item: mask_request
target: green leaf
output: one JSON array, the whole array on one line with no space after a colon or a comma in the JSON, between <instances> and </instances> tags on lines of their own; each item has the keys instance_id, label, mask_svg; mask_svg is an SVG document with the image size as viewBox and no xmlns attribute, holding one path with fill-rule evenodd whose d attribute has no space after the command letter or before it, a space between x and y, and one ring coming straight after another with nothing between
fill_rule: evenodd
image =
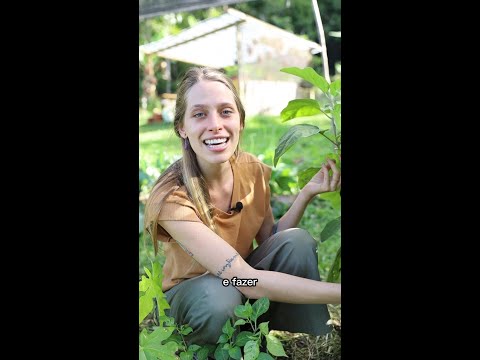
<instances>
[{"instance_id":1,"label":"green leaf","mask_svg":"<svg viewBox=\"0 0 480 360\"><path fill-rule=\"evenodd\" d=\"M193 331L193 329L192 328L188 326L189 327L184 328L180 331L182 335L187 335Z\"/></svg>"},{"instance_id":2,"label":"green leaf","mask_svg":"<svg viewBox=\"0 0 480 360\"><path fill-rule=\"evenodd\" d=\"M258 317L267 312L268 309L270 304L269 300L267 297L263 297L257 300L256 300L252 307L253 312L251 316L251 320L255 321L259 318Z\"/></svg>"},{"instance_id":3,"label":"green leaf","mask_svg":"<svg viewBox=\"0 0 480 360\"><path fill-rule=\"evenodd\" d=\"M161 298L157 297L157 309L160 317L165 315L165 309L169 309L170 307L170 306L165 298L162 296L164 296L163 293Z\"/></svg>"},{"instance_id":4,"label":"green leaf","mask_svg":"<svg viewBox=\"0 0 480 360\"><path fill-rule=\"evenodd\" d=\"M175 327L158 327L158 328L153 331L153 332L149 334L147 341L144 345L147 345L151 343L159 343L159 344L164 340L165 340L172 334L175 329Z\"/></svg>"},{"instance_id":5,"label":"green leaf","mask_svg":"<svg viewBox=\"0 0 480 360\"><path fill-rule=\"evenodd\" d=\"M226 322L222 329L222 332L227 335L229 339L231 338L235 330L232 326L229 318Z\"/></svg>"},{"instance_id":6,"label":"green leaf","mask_svg":"<svg viewBox=\"0 0 480 360\"><path fill-rule=\"evenodd\" d=\"M287 68L283 68L279 71L294 75L299 77L305 80L315 86L319 88L323 93L328 93L329 85L325 78L319 75L313 68L309 67L302 69L295 67L289 67Z\"/></svg>"},{"instance_id":7,"label":"green leaf","mask_svg":"<svg viewBox=\"0 0 480 360\"><path fill-rule=\"evenodd\" d=\"M329 272L327 276L327 282L340 282L341 270L341 245L337 251L336 256L332 264Z\"/></svg>"},{"instance_id":8,"label":"green leaf","mask_svg":"<svg viewBox=\"0 0 480 360\"><path fill-rule=\"evenodd\" d=\"M139 337L139 345L142 346L143 346L146 341L147 341L148 337L148 332L146 328L145 328L140 332Z\"/></svg>"},{"instance_id":9,"label":"green leaf","mask_svg":"<svg viewBox=\"0 0 480 360\"><path fill-rule=\"evenodd\" d=\"M251 316L252 312L251 304L247 304L250 305L251 306L244 305L237 305L234 310L235 315L238 317L242 318L247 319Z\"/></svg>"},{"instance_id":10,"label":"green leaf","mask_svg":"<svg viewBox=\"0 0 480 360\"><path fill-rule=\"evenodd\" d=\"M331 206L336 210L340 210L341 206L341 199L339 191L334 191L336 192L331 192L323 193L319 195L320 197L321 198L330 202Z\"/></svg>"},{"instance_id":11,"label":"green leaf","mask_svg":"<svg viewBox=\"0 0 480 360\"><path fill-rule=\"evenodd\" d=\"M139 291L147 291L147 290L150 285L150 280L143 275L142 274L141 281L139 283Z\"/></svg>"},{"instance_id":12,"label":"green leaf","mask_svg":"<svg viewBox=\"0 0 480 360\"><path fill-rule=\"evenodd\" d=\"M259 327L262 334L267 335L268 335L269 331L268 324L270 322L263 322L259 324Z\"/></svg>"},{"instance_id":13,"label":"green leaf","mask_svg":"<svg viewBox=\"0 0 480 360\"><path fill-rule=\"evenodd\" d=\"M300 138L304 137L308 137L312 135L316 134L320 132L319 128L315 126L306 124L298 124L300 125L295 125L288 129L288 131L280 138L278 146L275 150L274 161L274 165L275 167L280 157L297 142Z\"/></svg>"},{"instance_id":14,"label":"green leaf","mask_svg":"<svg viewBox=\"0 0 480 360\"><path fill-rule=\"evenodd\" d=\"M339 230L341 226L341 216L337 218L332 220L326 224L320 235L320 241L323 242L327 240L329 238Z\"/></svg>"},{"instance_id":15,"label":"green leaf","mask_svg":"<svg viewBox=\"0 0 480 360\"><path fill-rule=\"evenodd\" d=\"M144 351L140 346L139 348L139 360L147 360L147 357Z\"/></svg>"},{"instance_id":16,"label":"green leaf","mask_svg":"<svg viewBox=\"0 0 480 360\"><path fill-rule=\"evenodd\" d=\"M163 315L158 317L158 320L160 324L164 323L165 326L175 326L175 319L172 317L167 316Z\"/></svg>"},{"instance_id":17,"label":"green leaf","mask_svg":"<svg viewBox=\"0 0 480 360\"><path fill-rule=\"evenodd\" d=\"M227 334L221 334L218 340L217 339L217 344L223 344L228 342L229 338Z\"/></svg>"},{"instance_id":18,"label":"green leaf","mask_svg":"<svg viewBox=\"0 0 480 360\"><path fill-rule=\"evenodd\" d=\"M298 186L301 190L311 179L320 169L321 168L316 167L311 167L306 169L299 172L298 175Z\"/></svg>"},{"instance_id":19,"label":"green leaf","mask_svg":"<svg viewBox=\"0 0 480 360\"><path fill-rule=\"evenodd\" d=\"M232 348L230 348L228 352L230 357L236 360L241 360L242 354L241 350L239 346L235 346Z\"/></svg>"},{"instance_id":20,"label":"green leaf","mask_svg":"<svg viewBox=\"0 0 480 360\"><path fill-rule=\"evenodd\" d=\"M260 352L258 358L257 356L257 360L276 360L268 354L263 352Z\"/></svg>"},{"instance_id":21,"label":"green leaf","mask_svg":"<svg viewBox=\"0 0 480 360\"><path fill-rule=\"evenodd\" d=\"M219 344L216 349L214 355L215 359L218 360L229 360L229 354L227 350L223 349L223 345L221 344Z\"/></svg>"},{"instance_id":22,"label":"green leaf","mask_svg":"<svg viewBox=\"0 0 480 360\"><path fill-rule=\"evenodd\" d=\"M194 353L190 351L186 351L188 352L184 352L180 353L180 359L183 360L193 360Z\"/></svg>"},{"instance_id":23,"label":"green leaf","mask_svg":"<svg viewBox=\"0 0 480 360\"><path fill-rule=\"evenodd\" d=\"M209 352L209 349L207 347L203 347L202 349L197 352L197 356L198 360L206 360L208 356Z\"/></svg>"},{"instance_id":24,"label":"green leaf","mask_svg":"<svg viewBox=\"0 0 480 360\"><path fill-rule=\"evenodd\" d=\"M270 353L275 356L283 356L287 357L284 350L283 346L280 341L280 340L275 337L274 336L269 334L270 335L266 335L267 344L267 348Z\"/></svg>"},{"instance_id":25,"label":"green leaf","mask_svg":"<svg viewBox=\"0 0 480 360\"><path fill-rule=\"evenodd\" d=\"M240 319L236 321L234 325L235 326L242 325L246 324L246 321L242 319Z\"/></svg>"},{"instance_id":26,"label":"green leaf","mask_svg":"<svg viewBox=\"0 0 480 360\"><path fill-rule=\"evenodd\" d=\"M194 344L193 344L188 347L188 351L196 352L197 351L202 348L201 347L201 346Z\"/></svg>"},{"instance_id":27,"label":"green leaf","mask_svg":"<svg viewBox=\"0 0 480 360\"><path fill-rule=\"evenodd\" d=\"M151 297L144 295L139 298L139 323L141 323L145 318L148 314L150 314L153 309L153 301L152 297Z\"/></svg>"},{"instance_id":28,"label":"green leaf","mask_svg":"<svg viewBox=\"0 0 480 360\"><path fill-rule=\"evenodd\" d=\"M250 340L245 344L244 351L244 360L255 360L259 354L259 346L257 342L258 341Z\"/></svg>"},{"instance_id":29,"label":"green leaf","mask_svg":"<svg viewBox=\"0 0 480 360\"><path fill-rule=\"evenodd\" d=\"M341 80L340 79L333 81L330 85L330 93L333 97L337 96L340 92L341 88Z\"/></svg>"},{"instance_id":30,"label":"green leaf","mask_svg":"<svg viewBox=\"0 0 480 360\"><path fill-rule=\"evenodd\" d=\"M175 354L178 349L178 345L173 342L168 342L167 344L163 345L159 343L155 342L143 347L143 349L148 359L150 355L154 355L158 358L165 360L178 360L177 356Z\"/></svg>"},{"instance_id":31,"label":"green leaf","mask_svg":"<svg viewBox=\"0 0 480 360\"><path fill-rule=\"evenodd\" d=\"M241 331L237 336L235 341L235 345L239 346L243 346L250 340L251 340L254 334L252 332L248 331Z\"/></svg>"},{"instance_id":32,"label":"green leaf","mask_svg":"<svg viewBox=\"0 0 480 360\"><path fill-rule=\"evenodd\" d=\"M290 101L286 107L281 111L281 121L284 122L299 117L306 117L316 115L324 112L320 109L320 105L318 101L313 99L296 99Z\"/></svg>"}]
</instances>

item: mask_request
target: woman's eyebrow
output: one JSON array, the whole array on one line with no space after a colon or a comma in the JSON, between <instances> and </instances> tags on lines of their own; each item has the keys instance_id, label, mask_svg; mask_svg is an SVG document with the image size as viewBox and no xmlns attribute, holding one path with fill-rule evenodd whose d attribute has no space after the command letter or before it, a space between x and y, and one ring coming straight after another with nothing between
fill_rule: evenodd
<instances>
[{"instance_id":1,"label":"woman's eyebrow","mask_svg":"<svg viewBox=\"0 0 480 360\"><path fill-rule=\"evenodd\" d=\"M223 103L216 104L217 107L221 107L226 106L234 107L235 106L231 103L227 102L223 102ZM191 109L207 107L207 105L203 104L195 104L191 106Z\"/></svg>"}]
</instances>

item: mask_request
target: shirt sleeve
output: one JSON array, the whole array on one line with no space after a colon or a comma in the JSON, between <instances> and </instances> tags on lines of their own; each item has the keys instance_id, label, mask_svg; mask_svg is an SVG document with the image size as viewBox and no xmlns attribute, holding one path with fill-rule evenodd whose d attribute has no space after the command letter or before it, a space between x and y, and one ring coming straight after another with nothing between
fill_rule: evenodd
<instances>
[{"instance_id":1,"label":"shirt sleeve","mask_svg":"<svg viewBox=\"0 0 480 360\"><path fill-rule=\"evenodd\" d=\"M158 220L188 221L197 222L201 222L196 210L195 206L190 201L185 193L180 191L174 191L165 201L160 211L159 215Z\"/></svg>"},{"instance_id":2,"label":"shirt sleeve","mask_svg":"<svg viewBox=\"0 0 480 360\"><path fill-rule=\"evenodd\" d=\"M185 192L179 191L175 191L165 199L159 214L158 221L164 220L179 221L202 222L199 217L194 206L188 198ZM166 230L158 224L158 235L157 240L164 242L168 242L172 241L172 238Z\"/></svg>"}]
</instances>

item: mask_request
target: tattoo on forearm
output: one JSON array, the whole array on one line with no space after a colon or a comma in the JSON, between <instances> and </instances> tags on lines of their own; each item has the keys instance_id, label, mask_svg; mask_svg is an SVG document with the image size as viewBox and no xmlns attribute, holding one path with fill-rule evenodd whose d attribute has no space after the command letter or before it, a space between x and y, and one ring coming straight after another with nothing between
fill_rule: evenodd
<instances>
[{"instance_id":1,"label":"tattoo on forearm","mask_svg":"<svg viewBox=\"0 0 480 360\"><path fill-rule=\"evenodd\" d=\"M226 259L226 263L222 268L222 269L216 273L216 274L219 278L226 269L227 268L231 268L231 264L235 258L240 254L236 253L234 256L228 259Z\"/></svg>"},{"instance_id":2,"label":"tattoo on forearm","mask_svg":"<svg viewBox=\"0 0 480 360\"><path fill-rule=\"evenodd\" d=\"M177 240L177 242L182 249L189 255L193 257L195 255L190 251L183 245L179 242Z\"/></svg>"}]
</instances>

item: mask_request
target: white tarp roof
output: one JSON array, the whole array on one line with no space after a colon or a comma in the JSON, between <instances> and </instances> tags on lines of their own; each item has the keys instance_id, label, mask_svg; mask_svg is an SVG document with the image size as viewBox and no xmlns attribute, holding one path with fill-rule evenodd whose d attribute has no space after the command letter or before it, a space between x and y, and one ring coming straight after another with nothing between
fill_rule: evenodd
<instances>
[{"instance_id":1,"label":"white tarp roof","mask_svg":"<svg viewBox=\"0 0 480 360\"><path fill-rule=\"evenodd\" d=\"M242 64L253 64L267 57L290 58L290 66L295 66L295 54L306 53L317 53L321 51L321 45L302 38L289 32L233 9L228 9L226 13L219 16L202 21L176 35L167 37L157 41L140 46L140 52L144 54L151 54L155 53L159 56L170 59L194 64L219 68L235 65L238 61Z\"/></svg>"}]
</instances>

